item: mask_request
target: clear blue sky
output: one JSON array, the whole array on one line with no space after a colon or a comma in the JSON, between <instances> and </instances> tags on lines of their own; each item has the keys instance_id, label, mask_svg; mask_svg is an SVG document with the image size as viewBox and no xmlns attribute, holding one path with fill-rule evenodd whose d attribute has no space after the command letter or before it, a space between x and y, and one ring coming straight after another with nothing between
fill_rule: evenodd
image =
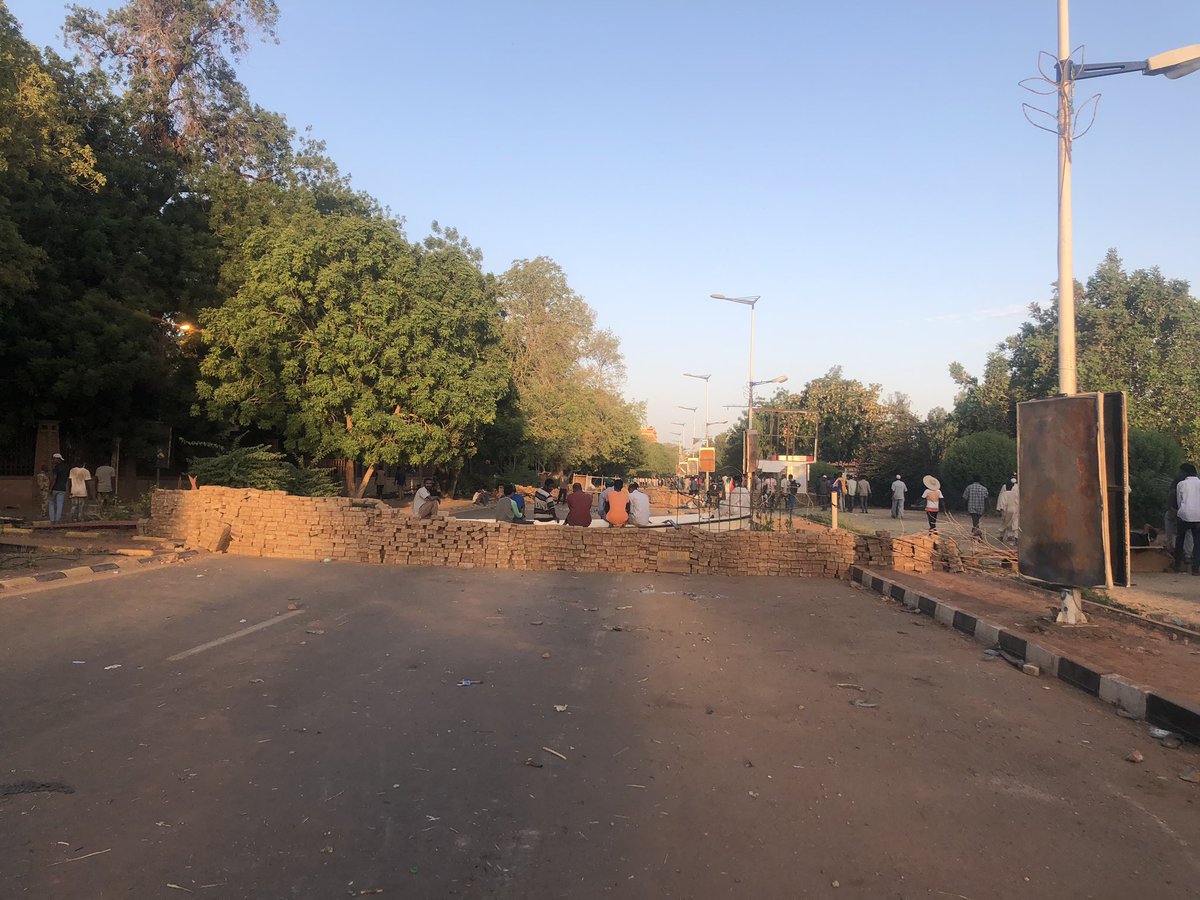
<instances>
[{"instance_id":1,"label":"clear blue sky","mask_svg":"<svg viewBox=\"0 0 1200 900\"><path fill-rule=\"evenodd\" d=\"M759 294L755 377L787 374L794 389L838 364L847 376L909 394L920 412L952 401L951 359L978 373L988 349L1020 326L1027 303L1048 300L1055 277L1055 139L1024 122L1018 81L1035 73L1037 51L1056 46L1056 0L981 2L865 0L856 3L738 2L417 2L281 0L280 45L256 44L239 70L256 101L315 131L353 182L406 218L409 235L420 239L432 220L455 226L485 251L487 268L500 273L516 258L550 255L621 341L629 368L628 396L648 401L649 420L664 439L681 416L675 406L703 404L703 385L679 374L712 372L712 419L745 397L748 311L707 297L709 293ZM1158 265L1167 276L1200 282L1200 225L1192 216L1200 183L1200 73L1179 81L1130 75L1080 82L1077 99L1102 91L1099 120L1075 152L1076 277L1085 281L1110 245L1118 248L1129 268ZM1200 40L1200 5L1193 0L1074 0L1071 43L1086 44L1088 61L1133 60ZM7 0L32 42L59 47L63 6L55 0Z\"/></svg>"}]
</instances>

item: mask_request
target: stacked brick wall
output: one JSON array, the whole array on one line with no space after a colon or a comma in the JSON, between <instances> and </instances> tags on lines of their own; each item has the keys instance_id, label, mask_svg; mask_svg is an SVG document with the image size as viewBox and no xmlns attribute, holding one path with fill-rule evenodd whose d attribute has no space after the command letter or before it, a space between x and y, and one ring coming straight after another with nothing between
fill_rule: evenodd
<instances>
[{"instance_id":1,"label":"stacked brick wall","mask_svg":"<svg viewBox=\"0 0 1200 900\"><path fill-rule=\"evenodd\" d=\"M383 564L545 570L836 577L847 575L850 565L883 558L882 541L814 525L777 532L724 531L710 532L697 529L587 529L558 526L521 526L482 520L461 520L444 517L420 521L381 503L343 498L309 498L245 489L202 487L196 491L159 491L154 495L148 533L180 539L189 545L241 555L306 559L330 559Z\"/></svg>"},{"instance_id":2,"label":"stacked brick wall","mask_svg":"<svg viewBox=\"0 0 1200 900\"><path fill-rule=\"evenodd\" d=\"M956 542L950 538L926 531L892 539L891 553L893 558L893 565L896 570L917 573L931 572L935 569L951 572L963 572L963 564Z\"/></svg>"}]
</instances>

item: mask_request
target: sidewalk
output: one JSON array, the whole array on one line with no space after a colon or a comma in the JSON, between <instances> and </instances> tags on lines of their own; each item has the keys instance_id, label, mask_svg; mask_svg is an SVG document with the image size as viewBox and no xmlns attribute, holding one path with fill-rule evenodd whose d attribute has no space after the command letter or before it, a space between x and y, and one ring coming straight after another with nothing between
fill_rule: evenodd
<instances>
[{"instance_id":1,"label":"sidewalk","mask_svg":"<svg viewBox=\"0 0 1200 900\"><path fill-rule=\"evenodd\" d=\"M1121 614L1089 604L1089 625L1070 627L1054 623L1055 595L995 576L941 573L916 574L885 569L871 570L856 566L851 568L851 579L916 613L922 613L982 643L987 648L997 648L1030 670L1030 674L1060 679L1117 707L1123 714L1200 742L1200 635L1177 629L1170 633L1119 618Z\"/></svg>"}]
</instances>

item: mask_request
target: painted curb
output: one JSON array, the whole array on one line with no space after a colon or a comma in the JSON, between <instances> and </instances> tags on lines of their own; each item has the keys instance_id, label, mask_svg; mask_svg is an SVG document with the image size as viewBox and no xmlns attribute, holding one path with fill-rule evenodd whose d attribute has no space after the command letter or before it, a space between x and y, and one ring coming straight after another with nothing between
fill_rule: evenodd
<instances>
[{"instance_id":1,"label":"painted curb","mask_svg":"<svg viewBox=\"0 0 1200 900\"><path fill-rule=\"evenodd\" d=\"M1200 742L1200 705L1164 696L1151 687L1138 684L1129 679L1082 660L1059 655L1020 635L967 613L945 602L856 565L850 568L851 580L938 621L989 646L995 646L1027 663L1038 666L1043 674L1056 678L1154 725L1177 733L1192 741Z\"/></svg>"},{"instance_id":2,"label":"painted curb","mask_svg":"<svg viewBox=\"0 0 1200 900\"><path fill-rule=\"evenodd\" d=\"M169 555L165 554L155 557L126 557L120 562L112 562L73 567L58 571L44 572L29 576L22 576L0 581L0 595L17 593L22 590L54 582L66 582L95 574L119 574L124 571L132 571L143 569L149 565L157 565L188 560L198 555L198 551L190 550Z\"/></svg>"}]
</instances>

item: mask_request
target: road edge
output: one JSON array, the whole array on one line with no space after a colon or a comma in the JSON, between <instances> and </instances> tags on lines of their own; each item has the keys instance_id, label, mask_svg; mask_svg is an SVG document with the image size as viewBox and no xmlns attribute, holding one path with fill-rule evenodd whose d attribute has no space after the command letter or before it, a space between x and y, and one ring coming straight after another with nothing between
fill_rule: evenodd
<instances>
[{"instance_id":1,"label":"road edge","mask_svg":"<svg viewBox=\"0 0 1200 900\"><path fill-rule=\"evenodd\" d=\"M1059 655L1022 636L916 589L854 564L849 570L851 581L925 615L990 647L997 647L1007 653L1039 668L1040 672L1073 686L1152 725L1175 732L1192 741L1200 742L1200 706L1164 695L1152 688L1079 659Z\"/></svg>"},{"instance_id":2,"label":"road edge","mask_svg":"<svg viewBox=\"0 0 1200 900\"><path fill-rule=\"evenodd\" d=\"M67 568L62 570L43 572L33 575L0 580L0 600L7 596L27 592L31 589L63 585L96 575L127 573L133 571L141 571L153 566L181 562L199 555L199 551L189 550L166 554L149 557L130 557L118 562L108 562Z\"/></svg>"}]
</instances>

